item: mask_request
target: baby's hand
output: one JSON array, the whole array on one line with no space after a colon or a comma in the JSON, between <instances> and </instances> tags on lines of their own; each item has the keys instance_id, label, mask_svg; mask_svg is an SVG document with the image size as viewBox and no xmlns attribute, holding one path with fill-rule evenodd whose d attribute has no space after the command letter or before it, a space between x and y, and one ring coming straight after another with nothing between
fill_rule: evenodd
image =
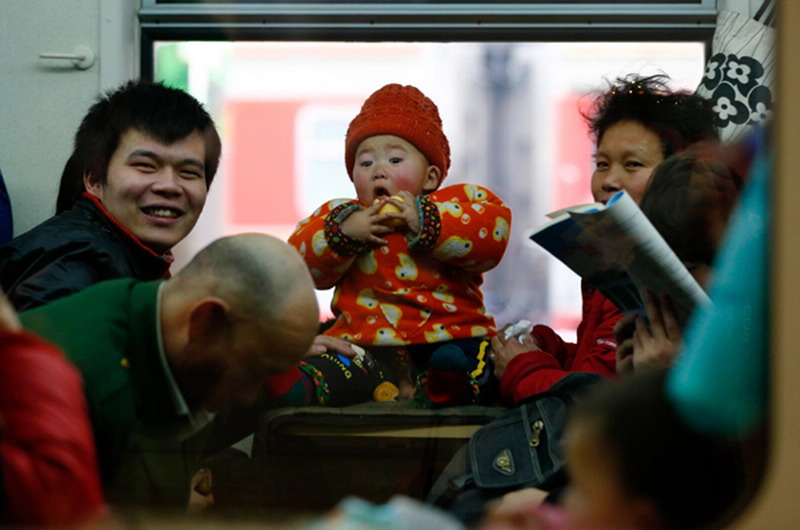
<instances>
[{"instance_id":1,"label":"baby's hand","mask_svg":"<svg viewBox=\"0 0 800 530\"><path fill-rule=\"evenodd\" d=\"M416 201L416 197L408 191L401 191L390 197L381 199L381 205L393 205L389 212L385 213L387 217L386 225L400 228L403 227L416 235L421 229Z\"/></svg>"},{"instance_id":2,"label":"baby's hand","mask_svg":"<svg viewBox=\"0 0 800 530\"><path fill-rule=\"evenodd\" d=\"M365 209L357 211L348 216L341 225L341 229L344 234L352 238L376 245L384 245L388 242L380 236L391 233L395 230L391 227L386 225L389 214L383 214L379 213L382 203L376 202Z\"/></svg>"}]
</instances>

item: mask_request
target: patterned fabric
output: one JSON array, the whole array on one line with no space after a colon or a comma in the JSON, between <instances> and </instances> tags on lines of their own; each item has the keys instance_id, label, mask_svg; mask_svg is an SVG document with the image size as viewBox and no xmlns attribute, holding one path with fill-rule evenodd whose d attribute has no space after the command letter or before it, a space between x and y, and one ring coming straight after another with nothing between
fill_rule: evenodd
<instances>
[{"instance_id":1,"label":"patterned fabric","mask_svg":"<svg viewBox=\"0 0 800 530\"><path fill-rule=\"evenodd\" d=\"M319 289L336 288L331 307L337 320L324 334L340 337L363 346L397 346L448 341L456 338L479 337L495 334L495 320L486 313L481 292L482 274L498 265L507 246L510 230L511 212L504 202L488 189L476 185L462 184L443 188L429 195L427 200L420 201L424 210L426 202L436 206L440 227L438 235L429 248L419 243L412 248L403 233L387 234L388 244L351 256L339 255L329 244L325 231L325 222L329 213L344 203L357 204L355 200L336 200L328 202L299 224L289 241L303 256ZM428 237L432 238L436 235L433 229Z\"/></svg>"},{"instance_id":2,"label":"patterned fabric","mask_svg":"<svg viewBox=\"0 0 800 530\"><path fill-rule=\"evenodd\" d=\"M309 380L313 382L314 390L313 404L324 406L330 401L330 388L324 375L314 366L304 362L299 363L299 370L307 376Z\"/></svg>"},{"instance_id":3,"label":"patterned fabric","mask_svg":"<svg viewBox=\"0 0 800 530\"><path fill-rule=\"evenodd\" d=\"M751 16L760 23L771 26L774 26L775 16L775 6L773 0L764 0L759 4L751 5Z\"/></svg>"},{"instance_id":4,"label":"patterned fabric","mask_svg":"<svg viewBox=\"0 0 800 530\"><path fill-rule=\"evenodd\" d=\"M436 204L432 202L429 196L421 196L417 198L417 205L419 212L420 223L421 229L419 234L407 236L409 248L417 250L430 249L435 245L439 238L441 230L441 218Z\"/></svg>"},{"instance_id":5,"label":"patterned fabric","mask_svg":"<svg viewBox=\"0 0 800 530\"><path fill-rule=\"evenodd\" d=\"M765 25L774 26L775 16L775 0L717 0L717 11L735 11L744 14Z\"/></svg>"},{"instance_id":6,"label":"patterned fabric","mask_svg":"<svg viewBox=\"0 0 800 530\"><path fill-rule=\"evenodd\" d=\"M359 204L351 203L345 203L338 206L330 211L325 220L325 234L327 242L334 252L342 256L350 257L367 250L368 246L366 243L350 237L343 232L340 225L353 213L364 209Z\"/></svg>"},{"instance_id":7,"label":"patterned fabric","mask_svg":"<svg viewBox=\"0 0 800 530\"><path fill-rule=\"evenodd\" d=\"M775 69L775 30L758 22L744 14L731 11L720 11L714 36L711 56L706 65L706 70L696 93L712 101L716 115L715 124L720 130L722 141L735 141L754 126L762 126L771 119L774 104L773 81Z\"/></svg>"},{"instance_id":8,"label":"patterned fabric","mask_svg":"<svg viewBox=\"0 0 800 530\"><path fill-rule=\"evenodd\" d=\"M442 122L436 104L415 87L409 85L389 84L376 91L366 99L358 115L349 124L345 142L345 167L351 179L357 149L361 142L368 137L385 134L398 136L414 145L432 165L437 166L441 172L440 184L445 178L451 163L449 142L442 128Z\"/></svg>"}]
</instances>

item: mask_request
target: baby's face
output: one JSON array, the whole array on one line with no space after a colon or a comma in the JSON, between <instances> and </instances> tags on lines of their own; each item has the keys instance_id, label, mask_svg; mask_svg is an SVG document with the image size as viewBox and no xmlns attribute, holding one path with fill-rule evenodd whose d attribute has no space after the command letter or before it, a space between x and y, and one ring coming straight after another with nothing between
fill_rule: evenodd
<instances>
[{"instance_id":1,"label":"baby's face","mask_svg":"<svg viewBox=\"0 0 800 530\"><path fill-rule=\"evenodd\" d=\"M578 420L569 426L567 433L565 456L569 472L569 484L563 504L571 522L576 528L621 529L630 530L648 527L641 524L648 519L644 512L650 510L647 503L630 495L622 484L615 455L597 433L597 427Z\"/></svg>"},{"instance_id":2,"label":"baby's face","mask_svg":"<svg viewBox=\"0 0 800 530\"><path fill-rule=\"evenodd\" d=\"M394 195L401 191L407 191L416 196L436 189L439 183L440 170L435 166L430 165L427 159L413 144L395 135L379 135L366 138L360 143L357 149L352 173L358 199L363 205L368 206L378 197Z\"/></svg>"}]
</instances>

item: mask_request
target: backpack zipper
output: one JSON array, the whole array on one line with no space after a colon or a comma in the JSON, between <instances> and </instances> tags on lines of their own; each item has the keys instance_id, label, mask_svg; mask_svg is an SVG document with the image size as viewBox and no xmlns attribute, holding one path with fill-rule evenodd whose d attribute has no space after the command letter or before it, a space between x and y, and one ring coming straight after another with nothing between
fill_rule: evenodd
<instances>
[{"instance_id":1,"label":"backpack zipper","mask_svg":"<svg viewBox=\"0 0 800 530\"><path fill-rule=\"evenodd\" d=\"M532 432L531 437L529 441L529 445L534 448L539 446L541 439L541 434L545 426L543 420L539 419L531 423L531 428Z\"/></svg>"}]
</instances>

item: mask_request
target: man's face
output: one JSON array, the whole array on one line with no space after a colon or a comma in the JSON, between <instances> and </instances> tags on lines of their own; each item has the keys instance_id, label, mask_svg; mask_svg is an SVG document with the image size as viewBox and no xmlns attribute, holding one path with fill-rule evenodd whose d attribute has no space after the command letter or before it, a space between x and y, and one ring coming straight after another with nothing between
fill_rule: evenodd
<instances>
[{"instance_id":1,"label":"man's face","mask_svg":"<svg viewBox=\"0 0 800 530\"><path fill-rule=\"evenodd\" d=\"M87 191L97 197L111 214L143 243L158 253L166 252L183 239L193 228L204 206L207 194L205 174L205 143L203 135L198 131L172 144L167 145L135 129L129 129L121 136L119 145L110 158L105 185L90 177L85 178Z\"/></svg>"}]
</instances>

